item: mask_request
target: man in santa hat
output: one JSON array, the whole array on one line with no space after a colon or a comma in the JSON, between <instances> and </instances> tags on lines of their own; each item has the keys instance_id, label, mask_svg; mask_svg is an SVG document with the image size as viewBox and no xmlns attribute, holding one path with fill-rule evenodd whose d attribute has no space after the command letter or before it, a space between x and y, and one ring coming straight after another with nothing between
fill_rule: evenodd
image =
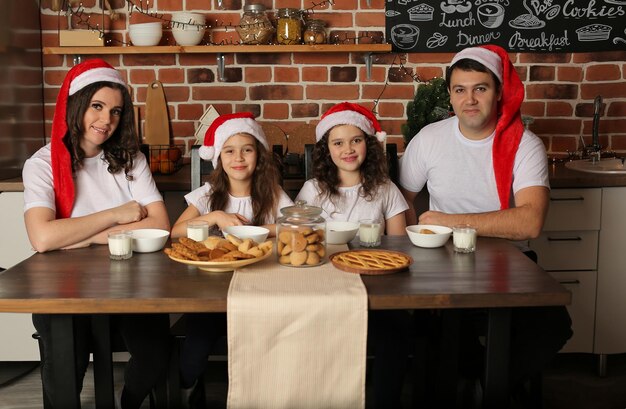
<instances>
[{"instance_id":1,"label":"man in santa hat","mask_svg":"<svg viewBox=\"0 0 626 409\"><path fill-rule=\"evenodd\" d=\"M446 79L455 116L429 125L421 130L409 143L400 164L400 185L410 208L407 212L407 225L420 223L445 226L470 225L476 229L479 236L497 237L512 240L519 248L536 261L536 256L527 246L527 240L538 236L542 229L549 204L549 183L546 151L542 141L522 125L520 109L524 96L523 85L505 50L497 46L487 45L464 49L455 55L447 72ZM565 307L513 309L511 327L510 385L513 391L519 390L524 381L542 369L571 336L571 321ZM416 195L428 184L429 210L417 215L413 206ZM477 340L478 330L473 335Z\"/></svg>"}]
</instances>

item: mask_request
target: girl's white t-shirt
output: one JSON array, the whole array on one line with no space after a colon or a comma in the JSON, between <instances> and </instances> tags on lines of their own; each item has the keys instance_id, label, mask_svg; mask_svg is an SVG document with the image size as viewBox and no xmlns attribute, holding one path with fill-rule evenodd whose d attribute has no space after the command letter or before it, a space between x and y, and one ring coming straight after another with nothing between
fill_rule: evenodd
<instances>
[{"instance_id":1,"label":"girl's white t-shirt","mask_svg":"<svg viewBox=\"0 0 626 409\"><path fill-rule=\"evenodd\" d=\"M408 206L401 192L393 182L389 181L379 187L374 198L367 201L361 194L361 184L349 187L339 187L339 196L334 203L326 197L322 197L317 179L310 179L304 184L295 201L303 200L310 205L321 207L323 211L322 216L328 221L343 221L360 222L358 220L380 218L384 225L384 221L407 210Z\"/></svg>"},{"instance_id":2,"label":"girl's white t-shirt","mask_svg":"<svg viewBox=\"0 0 626 409\"><path fill-rule=\"evenodd\" d=\"M211 209L209 198L212 191L211 185L208 182L184 196L188 205L192 205L203 215L209 213ZM254 217L252 202L251 196L241 197L236 197L229 194L229 199L223 212L228 213L239 214L250 220ZM266 224L273 224L281 216L280 209L293 205L293 202L285 192L281 190L281 194L279 198L278 206L276 210L276 214L270 215L270 220L265 221Z\"/></svg>"},{"instance_id":3,"label":"girl's white t-shirt","mask_svg":"<svg viewBox=\"0 0 626 409\"><path fill-rule=\"evenodd\" d=\"M115 174L109 173L107 169L108 165L104 160L102 155L85 159L83 168L76 172L74 181L75 187L75 201L70 217L78 217L120 206L133 200L144 206L163 199L157 188L144 155L139 151L134 159L133 168L129 174L133 176L133 180L127 180L125 173L121 171ZM52 170L50 143L40 149L30 158L25 162L23 170L24 194L24 211L37 207L46 207L56 211Z\"/></svg>"}]
</instances>

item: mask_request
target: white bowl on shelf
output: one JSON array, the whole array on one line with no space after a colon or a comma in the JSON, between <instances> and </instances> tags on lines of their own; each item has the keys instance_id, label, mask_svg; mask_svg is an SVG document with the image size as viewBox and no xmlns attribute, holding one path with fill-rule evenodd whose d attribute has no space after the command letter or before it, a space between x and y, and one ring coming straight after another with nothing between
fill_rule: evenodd
<instances>
[{"instance_id":1,"label":"white bowl on shelf","mask_svg":"<svg viewBox=\"0 0 626 409\"><path fill-rule=\"evenodd\" d=\"M205 25L206 19L204 15L198 13L182 12L177 12L172 14L172 34L177 44L183 46L189 46L198 45L202 40L206 30Z\"/></svg>"},{"instance_id":2,"label":"white bowl on shelf","mask_svg":"<svg viewBox=\"0 0 626 409\"><path fill-rule=\"evenodd\" d=\"M135 46L155 46L159 44L162 36L162 24L159 22L147 23L133 24L129 25L128 33L131 41Z\"/></svg>"}]
</instances>

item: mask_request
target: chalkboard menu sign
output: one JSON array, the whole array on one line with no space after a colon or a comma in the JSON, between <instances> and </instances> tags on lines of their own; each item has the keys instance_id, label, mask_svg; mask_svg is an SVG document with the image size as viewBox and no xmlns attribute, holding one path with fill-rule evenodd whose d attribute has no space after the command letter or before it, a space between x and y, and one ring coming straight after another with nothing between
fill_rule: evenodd
<instances>
[{"instance_id":1,"label":"chalkboard menu sign","mask_svg":"<svg viewBox=\"0 0 626 409\"><path fill-rule=\"evenodd\" d=\"M416 0L386 0L386 36L395 52L454 52L472 46L484 44L497 44L512 52L577 52L626 50L626 0Z\"/></svg>"}]
</instances>

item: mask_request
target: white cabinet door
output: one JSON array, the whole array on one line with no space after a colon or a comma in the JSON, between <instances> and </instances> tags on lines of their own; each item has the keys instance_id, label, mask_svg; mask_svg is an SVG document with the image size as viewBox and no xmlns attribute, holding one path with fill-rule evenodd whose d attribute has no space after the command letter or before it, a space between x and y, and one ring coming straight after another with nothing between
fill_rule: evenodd
<instances>
[{"instance_id":1,"label":"white cabinet door","mask_svg":"<svg viewBox=\"0 0 626 409\"><path fill-rule=\"evenodd\" d=\"M596 330L594 352L600 354L626 353L626 211L626 188L603 188L602 213L602 223L599 240L598 277L596 311Z\"/></svg>"},{"instance_id":2,"label":"white cabinet door","mask_svg":"<svg viewBox=\"0 0 626 409\"><path fill-rule=\"evenodd\" d=\"M0 224L4 232L0 237L0 267L6 269L18 263L34 254L26 233L23 216L23 192L2 192L0 195Z\"/></svg>"},{"instance_id":3,"label":"white cabinet door","mask_svg":"<svg viewBox=\"0 0 626 409\"><path fill-rule=\"evenodd\" d=\"M549 273L559 282L572 293L572 302L567 308L572 318L572 329L574 333L572 337L562 349L561 352L566 352L589 353L593 351L595 308L595 300L597 271L576 271L574 272L555 272Z\"/></svg>"}]
</instances>

